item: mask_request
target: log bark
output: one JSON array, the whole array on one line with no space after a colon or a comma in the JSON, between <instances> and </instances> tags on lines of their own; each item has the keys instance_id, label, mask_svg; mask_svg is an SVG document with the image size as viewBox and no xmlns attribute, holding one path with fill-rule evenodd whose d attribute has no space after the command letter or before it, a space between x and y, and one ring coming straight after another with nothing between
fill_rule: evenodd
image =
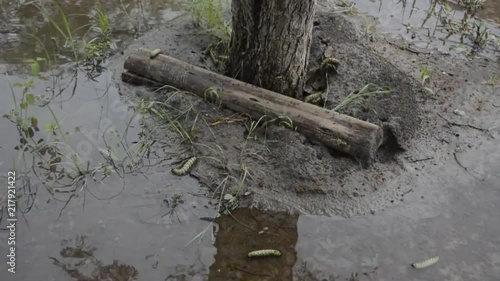
<instances>
[{"instance_id":1,"label":"log bark","mask_svg":"<svg viewBox=\"0 0 500 281\"><path fill-rule=\"evenodd\" d=\"M314 13L316 5L316 0L275 0L271 1L253 0L232 0L232 31L230 56L226 66L226 75L251 84L289 96L301 99L303 86L309 58L309 51L311 44Z\"/></svg>"},{"instance_id":2,"label":"log bark","mask_svg":"<svg viewBox=\"0 0 500 281\"><path fill-rule=\"evenodd\" d=\"M129 71L122 74L122 81L128 81L130 77L143 76L147 82L156 81L166 84L194 93L202 98L206 98L206 92L208 88L216 89L220 102L227 108L247 115L253 118L257 119L265 115L271 118L284 117L290 118L298 131L311 138L315 139L336 150L344 152L357 158L365 163L369 163L374 159L376 152L383 140L383 131L379 126L322 108L264 89L221 75L209 71L164 55L159 55L154 59L149 58L149 50L139 49L137 53L133 54L126 59L124 68Z\"/></svg>"}]
</instances>

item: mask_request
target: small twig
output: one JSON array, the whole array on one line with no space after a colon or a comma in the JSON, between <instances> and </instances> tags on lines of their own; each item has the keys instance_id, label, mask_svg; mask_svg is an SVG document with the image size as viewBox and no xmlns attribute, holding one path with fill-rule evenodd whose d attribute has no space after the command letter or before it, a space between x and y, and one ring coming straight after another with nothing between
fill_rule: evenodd
<instances>
[{"instance_id":1,"label":"small twig","mask_svg":"<svg viewBox=\"0 0 500 281\"><path fill-rule=\"evenodd\" d=\"M75 193L71 194L67 201L66 201L64 205L60 210L59 214L56 220L57 222L59 219L62 215L62 213L64 210L68 205L71 200L75 195Z\"/></svg>"},{"instance_id":2,"label":"small twig","mask_svg":"<svg viewBox=\"0 0 500 281\"><path fill-rule=\"evenodd\" d=\"M483 181L485 180L483 179L478 177L473 174L469 169L470 168L468 168L461 164L461 162L459 161L456 153L453 153L454 157L454 158L459 166L461 167L465 170L473 177L478 180Z\"/></svg>"},{"instance_id":3,"label":"small twig","mask_svg":"<svg viewBox=\"0 0 500 281\"><path fill-rule=\"evenodd\" d=\"M435 158L433 157L426 157L428 158L416 159L415 159L411 161L412 163L424 161L431 160Z\"/></svg>"},{"instance_id":4,"label":"small twig","mask_svg":"<svg viewBox=\"0 0 500 281\"><path fill-rule=\"evenodd\" d=\"M411 187L410 189L404 192L403 195L405 195L409 193L414 191L413 187L412 189Z\"/></svg>"},{"instance_id":5,"label":"small twig","mask_svg":"<svg viewBox=\"0 0 500 281\"><path fill-rule=\"evenodd\" d=\"M215 222L216 218L210 217L201 217L198 219L205 221L211 222Z\"/></svg>"},{"instance_id":6,"label":"small twig","mask_svg":"<svg viewBox=\"0 0 500 281\"><path fill-rule=\"evenodd\" d=\"M250 274L258 276L264 276L268 277L270 276L269 274L261 273L256 272L247 270L237 266L234 267L234 268L240 271Z\"/></svg>"},{"instance_id":7,"label":"small twig","mask_svg":"<svg viewBox=\"0 0 500 281\"><path fill-rule=\"evenodd\" d=\"M401 50L408 51L414 54L419 54L423 53L423 52L413 49L408 46L402 46L397 44L397 43L389 41L387 38L384 38L386 42L401 49Z\"/></svg>"},{"instance_id":8,"label":"small twig","mask_svg":"<svg viewBox=\"0 0 500 281\"><path fill-rule=\"evenodd\" d=\"M451 143L449 141L442 138L438 138L436 135L435 138L439 141L444 142L448 144Z\"/></svg>"},{"instance_id":9,"label":"small twig","mask_svg":"<svg viewBox=\"0 0 500 281\"><path fill-rule=\"evenodd\" d=\"M481 131L487 133L490 137L494 138L493 137L489 131L489 129L486 129L482 128L469 124L464 124L453 122L447 119L439 113L436 114L443 119L450 125L454 126L467 127Z\"/></svg>"},{"instance_id":10,"label":"small twig","mask_svg":"<svg viewBox=\"0 0 500 281\"><path fill-rule=\"evenodd\" d=\"M255 232L259 232L249 226L243 223L237 219L236 218L228 209L228 214L237 222L241 225L250 230Z\"/></svg>"}]
</instances>

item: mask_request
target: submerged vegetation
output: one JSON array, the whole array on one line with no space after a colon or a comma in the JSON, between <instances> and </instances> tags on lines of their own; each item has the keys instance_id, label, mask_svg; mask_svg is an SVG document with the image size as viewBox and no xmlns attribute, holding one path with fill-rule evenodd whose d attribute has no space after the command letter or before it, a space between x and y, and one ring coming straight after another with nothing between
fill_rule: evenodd
<instances>
[{"instance_id":1,"label":"submerged vegetation","mask_svg":"<svg viewBox=\"0 0 500 281\"><path fill-rule=\"evenodd\" d=\"M470 50L473 55L480 50L489 47L493 47L494 51L498 51L498 40L496 36L490 33L488 26L485 21L477 18L478 12L484 8L484 0L458 0L458 2L452 2L444 0L432 0L430 6L425 12L426 15L420 26L416 26L406 25L407 31L412 33L416 30L427 30L427 35L432 38L437 37L436 31L446 35L444 38L440 38L444 44L448 41L455 43L452 38L458 38L462 47L464 43L469 42L472 48ZM415 9L416 0L412 0L411 5L408 0L402 0L403 10L409 3L411 6L412 14ZM432 18L437 19L432 27L427 24Z\"/></svg>"},{"instance_id":2,"label":"submerged vegetation","mask_svg":"<svg viewBox=\"0 0 500 281\"><path fill-rule=\"evenodd\" d=\"M152 142L146 135L138 141L132 143L126 138L133 119L137 119L139 112L129 115L124 130L117 131L109 119L101 116L98 130L85 128L79 125L73 128L65 126L65 117L58 116L61 111L63 103L74 98L83 75L87 77L87 83L95 83L95 88L100 82L96 80L105 70L106 61L117 48L113 40L110 20L101 3L97 2L89 14L66 14L60 5L51 6L46 3L34 1L25 3L39 12L54 33L52 37L45 33L43 38L34 34L27 34L43 52L44 57L27 58L23 60L31 69L31 75L23 82L11 83L10 91L14 107L2 117L14 124L19 142L14 148L18 153L13 164L18 176L18 184L20 188L18 205L22 214L31 210L38 191L38 183L42 185L54 200L63 203L59 216L75 196L88 194L98 199L112 198L121 192L102 197L91 187L103 184L108 177L115 176L122 178L127 174L136 174L149 165L144 160L145 155L149 155ZM90 24L75 27L74 19L85 17ZM103 89L105 96L108 89ZM74 139L80 139L76 144ZM146 160L151 163L152 158ZM41 87L47 90L40 91Z\"/></svg>"},{"instance_id":3,"label":"submerged vegetation","mask_svg":"<svg viewBox=\"0 0 500 281\"><path fill-rule=\"evenodd\" d=\"M103 65L108 57L112 55L113 50L116 50L116 45L112 42L111 35L111 28L108 16L103 9L102 5L99 1L97 7L92 10L87 16L90 23L73 30L71 23L71 16L82 16L80 15L66 15L59 5L59 20L51 16L49 12L42 6L37 4L33 4L51 25L53 29L57 31L58 37L51 38L55 46L54 54L46 60L56 63L58 58L65 54L67 60L76 64L76 66L82 65L85 73L92 79L101 74L104 69ZM57 38L61 38L65 41L61 44ZM77 35L83 31L80 29L85 29L82 36Z\"/></svg>"}]
</instances>

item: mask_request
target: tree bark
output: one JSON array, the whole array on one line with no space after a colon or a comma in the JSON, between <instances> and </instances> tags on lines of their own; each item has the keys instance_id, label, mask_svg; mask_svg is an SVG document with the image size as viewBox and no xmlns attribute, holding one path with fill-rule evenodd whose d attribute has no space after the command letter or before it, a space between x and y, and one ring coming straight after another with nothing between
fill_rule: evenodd
<instances>
[{"instance_id":1,"label":"tree bark","mask_svg":"<svg viewBox=\"0 0 500 281\"><path fill-rule=\"evenodd\" d=\"M226 67L226 75L257 86L296 98L302 98L302 93L309 55L309 51L312 39L312 34L314 11L316 4L316 0L232 0L232 22L233 26L230 55Z\"/></svg>"},{"instance_id":2,"label":"tree bark","mask_svg":"<svg viewBox=\"0 0 500 281\"><path fill-rule=\"evenodd\" d=\"M294 127L300 132L307 136L322 142L327 146L354 156L365 163L370 163L374 159L376 152L383 140L383 130L379 126L325 109L236 80L183 62L164 55L159 55L153 59L149 58L150 50L139 49L138 53L133 54L126 59L124 68L129 71L122 74L122 80L136 84L146 84L158 86L157 82L173 86L194 93L202 98L212 100L216 98L227 108L247 115L255 119L265 116L272 118L278 118L283 121L292 121ZM217 93L212 95L208 94L207 89L214 89Z\"/></svg>"}]
</instances>

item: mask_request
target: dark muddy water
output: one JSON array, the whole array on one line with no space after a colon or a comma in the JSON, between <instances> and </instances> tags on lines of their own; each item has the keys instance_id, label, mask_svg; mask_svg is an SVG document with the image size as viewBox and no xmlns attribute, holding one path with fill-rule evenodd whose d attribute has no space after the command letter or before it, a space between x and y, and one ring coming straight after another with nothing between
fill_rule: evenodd
<instances>
[{"instance_id":1,"label":"dark muddy water","mask_svg":"<svg viewBox=\"0 0 500 281\"><path fill-rule=\"evenodd\" d=\"M131 172L115 173L101 182L94 181L90 175L76 184L78 190L72 198L63 193L67 188L59 187L53 197L47 192L46 187L59 185L44 184L33 177L29 186L21 186L22 182L18 179L19 192L25 194L18 204L19 209L25 211L31 207L31 211L19 216L17 235L17 272L14 279L7 273L5 263L2 263L2 276L14 280L33 280L34 276L46 280L72 280L62 268L53 264L52 257L67 265L66 270L79 270L83 276L91 277L101 269L87 260L86 267L75 265L75 259L60 251L69 247L92 252L95 261L110 266L114 260L133 266L145 280L161 280L179 266L199 265L203 269L212 263L214 251L210 239L205 238L199 247L182 247L205 228L206 224L195 218L213 215L207 207L208 201L203 195L196 196L202 191L194 179L176 178L169 172L170 165L161 163L165 156L160 155L160 149ZM89 81L81 72L77 80L63 79L57 84L71 89L76 82L75 92L65 91L50 103L64 131L74 132L74 128L79 128L77 133L68 134L66 144L72 148L63 152L79 154L79 168L93 167L106 162L98 150L107 146L115 148L115 158L126 157L126 152L122 145L133 151L134 142L138 141L141 130L135 114L121 101L116 88L110 84L110 78L105 71L95 82ZM18 151L12 149L19 137L12 125L3 120L1 159L16 159L19 166L23 164ZM9 89L9 85L29 78L21 76L3 76L0 83L3 89ZM30 113L38 117L41 123L50 120L47 108L36 108ZM33 89L31 93L47 95L46 89L51 84L38 80L39 86ZM5 161L1 166L3 175L12 170L12 161ZM49 133L41 132L33 138L53 139ZM13 104L3 103L2 113L8 112ZM2 232L2 250L6 245L7 232ZM172 208L176 194L182 196L176 207ZM74 165L68 157L65 167L69 171ZM42 174L40 179L48 181ZM77 236L84 238L76 242ZM2 222L4 228L6 224L5 218ZM85 261L86 255L79 259ZM161 266L154 270L158 265L161 260ZM65 202L71 199L65 208Z\"/></svg>"},{"instance_id":2,"label":"dark muddy water","mask_svg":"<svg viewBox=\"0 0 500 281\"><path fill-rule=\"evenodd\" d=\"M51 54L64 46L67 42L65 36L69 35L66 31L63 16L67 18L70 27L75 38L85 35L88 31L88 27L98 22L96 9L100 9L108 16L114 40L117 45L126 44L127 41L157 25L165 22L178 15L182 5L176 1L160 1L156 0L144 1L118 0L114 1L93 1L57 1L57 6L55 1L43 1L36 6L27 1L4 1L0 2L2 22L0 24L0 41L2 45L0 52L0 58L8 63L19 63L28 58L45 57L47 52ZM54 26L53 23L45 19L44 14L50 17L63 31L66 35L62 35ZM78 41L77 48L84 48L83 41Z\"/></svg>"},{"instance_id":3,"label":"dark muddy water","mask_svg":"<svg viewBox=\"0 0 500 281\"><path fill-rule=\"evenodd\" d=\"M474 168L467 174L451 155L424 178L407 175L412 186L404 186L418 191L409 195L405 204L368 217L340 218L302 215L292 216L248 210L237 210L213 223L198 218L215 216L214 203L193 178L171 175L172 161L159 144L153 144L148 152L131 158L129 152L136 152L138 143L146 136L133 109L137 105L121 100L116 86L111 83L111 71L106 71L92 82L81 72L74 73L71 66L63 65L63 73L55 82L36 79L31 93L49 98L51 109L66 137L46 131L42 124L51 124L53 119L48 107L31 106L28 113L37 117L41 129L33 138L60 143L61 153L67 156L61 165L69 172L78 168L95 169L95 174L88 174L77 182L75 193L49 192L48 178L40 174L38 179L32 173L29 184L18 177L19 207L16 240L16 275L8 273L6 263L8 231L0 231L0 280L9 280L292 280L293 274L297 280L347 280L357 272L359 280L496 280L500 274L499 208L500 156L498 139L485 141L480 148L457 154L463 165ZM1 65L0 87L4 102L0 104L0 112L3 116L13 108L12 90L18 99L22 90L12 86L32 79L27 68L18 64L26 59L44 55L44 45L51 52L57 49L51 37L62 38L40 15L36 9L2 2ZM179 4L148 1L140 4L130 1L107 1L102 4L110 17L118 44L124 44L150 27L167 21L178 14ZM417 39L412 39L403 24L419 25L424 17L422 11L430 4L426 1L417 1L420 10L412 14L393 1L378 2L356 1L359 10L381 18L381 31L402 35L409 40L419 40L425 46L430 40L420 30ZM21 153L14 149L20 138L13 124L2 118L0 122L0 173L4 176L15 167L19 175L23 165L29 167L32 160L20 158ZM245 253L264 248L280 249L282 256L248 260ZM113 148L114 163L123 161L124 165L101 181L97 180L112 162L106 160L105 147ZM408 264L433 256L441 256L439 264L422 272L413 269ZM85 13L95 7L85 3L65 1L61 5L63 11ZM480 16L498 21L499 2L489 1ZM0 225L6 227L6 179L2 178L0 197L4 215ZM72 26L83 26L91 22L87 16L74 16ZM57 17L57 8L48 4L47 9ZM69 188L59 186L58 191L65 191Z\"/></svg>"}]
</instances>

